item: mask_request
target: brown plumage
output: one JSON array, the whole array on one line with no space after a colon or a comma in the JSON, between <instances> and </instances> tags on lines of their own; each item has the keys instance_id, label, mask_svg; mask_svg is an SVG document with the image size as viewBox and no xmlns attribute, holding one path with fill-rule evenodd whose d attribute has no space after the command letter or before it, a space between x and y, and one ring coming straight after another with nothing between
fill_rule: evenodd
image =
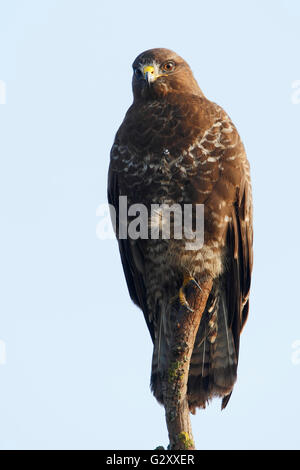
<instances>
[{"instance_id":1,"label":"brown plumage","mask_svg":"<svg viewBox=\"0 0 300 470\"><path fill-rule=\"evenodd\" d=\"M226 406L236 380L240 333L248 315L250 282L252 265L252 204L249 166L243 145L234 125L222 108L205 98L186 62L172 51L165 49L152 49L139 55L134 62L133 90L134 101L118 131L112 148L108 182L108 200L118 211L119 195L128 196L128 204L143 203L150 210L151 204L204 204L204 246L197 250L186 250L186 239L119 239L119 249L129 291L131 298L143 311L154 345L151 384L155 397L162 403L161 377L168 357L168 333L176 321L176 298L186 276L193 277L201 287L201 282L213 278L213 285L198 331L191 360L188 384L188 398L191 411L198 407L204 407L213 396L223 397L222 407Z\"/></svg>"}]
</instances>

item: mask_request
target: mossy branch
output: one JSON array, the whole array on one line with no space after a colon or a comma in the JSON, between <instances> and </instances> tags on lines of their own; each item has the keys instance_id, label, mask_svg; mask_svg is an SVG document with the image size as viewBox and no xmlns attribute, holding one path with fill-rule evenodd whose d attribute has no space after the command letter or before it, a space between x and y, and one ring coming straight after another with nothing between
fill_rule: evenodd
<instances>
[{"instance_id":1,"label":"mossy branch","mask_svg":"<svg viewBox=\"0 0 300 470\"><path fill-rule=\"evenodd\" d=\"M213 281L209 280L201 284L201 290L194 285L188 286L186 290L186 298L192 310L191 312L184 306L180 306L177 316L178 321L174 327L170 345L170 349L168 361L168 366L163 377L163 391L166 420L170 441L169 448L173 450L191 450L195 449L194 439L193 439L187 393L187 385L190 362L196 336Z\"/></svg>"}]
</instances>

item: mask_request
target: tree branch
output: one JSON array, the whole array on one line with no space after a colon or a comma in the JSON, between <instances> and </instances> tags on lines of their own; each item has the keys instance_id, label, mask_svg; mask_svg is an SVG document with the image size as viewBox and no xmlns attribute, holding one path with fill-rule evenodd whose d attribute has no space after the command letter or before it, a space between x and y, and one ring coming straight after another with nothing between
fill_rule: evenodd
<instances>
[{"instance_id":1,"label":"tree branch","mask_svg":"<svg viewBox=\"0 0 300 470\"><path fill-rule=\"evenodd\" d=\"M177 316L177 321L174 327L170 347L168 367L164 373L162 385L163 385L163 391L166 420L169 436L171 450L191 450L195 449L194 439L193 439L187 395L187 386L190 362L196 336L205 307L212 285L212 280L209 280L201 285L201 290L194 285L187 286L187 293L186 298L193 311L189 311L185 306L180 306Z\"/></svg>"}]
</instances>

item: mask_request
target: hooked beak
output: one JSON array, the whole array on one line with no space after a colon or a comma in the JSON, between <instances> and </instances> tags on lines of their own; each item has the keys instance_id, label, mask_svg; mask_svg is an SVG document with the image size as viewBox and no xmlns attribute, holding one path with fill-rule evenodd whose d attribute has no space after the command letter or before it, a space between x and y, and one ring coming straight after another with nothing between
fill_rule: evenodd
<instances>
[{"instance_id":1,"label":"hooked beak","mask_svg":"<svg viewBox=\"0 0 300 470\"><path fill-rule=\"evenodd\" d=\"M162 75L158 75L155 71L155 69L153 66L147 65L143 67L143 72L144 78L148 84L155 81L157 78L161 76Z\"/></svg>"}]
</instances>

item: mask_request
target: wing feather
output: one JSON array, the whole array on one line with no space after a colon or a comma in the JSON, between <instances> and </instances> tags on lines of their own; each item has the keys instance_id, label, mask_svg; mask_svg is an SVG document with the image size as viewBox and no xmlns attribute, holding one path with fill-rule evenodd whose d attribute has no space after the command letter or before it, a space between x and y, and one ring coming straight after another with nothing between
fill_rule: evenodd
<instances>
[{"instance_id":1,"label":"wing feather","mask_svg":"<svg viewBox=\"0 0 300 470\"><path fill-rule=\"evenodd\" d=\"M246 173L244 180L240 187L240 193L232 209L232 223L229 224L227 236L228 256L229 263L226 287L228 303L228 312L230 312L229 324L232 328L237 356L239 349L239 340L240 334L246 322L249 308L249 296L253 258L252 204L251 185ZM248 168L248 161L245 162L246 168Z\"/></svg>"},{"instance_id":2,"label":"wing feather","mask_svg":"<svg viewBox=\"0 0 300 470\"><path fill-rule=\"evenodd\" d=\"M142 309L151 337L154 343L154 327L152 322L150 321L146 297L146 289L143 274L142 275L144 261L143 254L139 248L138 241L133 246L129 239L118 239L118 235L119 221L118 217L119 213L119 196L121 195L119 186L118 173L110 167L108 175L108 202L115 208L116 216L116 236L118 240L119 249L124 272L130 296L135 304Z\"/></svg>"}]
</instances>

